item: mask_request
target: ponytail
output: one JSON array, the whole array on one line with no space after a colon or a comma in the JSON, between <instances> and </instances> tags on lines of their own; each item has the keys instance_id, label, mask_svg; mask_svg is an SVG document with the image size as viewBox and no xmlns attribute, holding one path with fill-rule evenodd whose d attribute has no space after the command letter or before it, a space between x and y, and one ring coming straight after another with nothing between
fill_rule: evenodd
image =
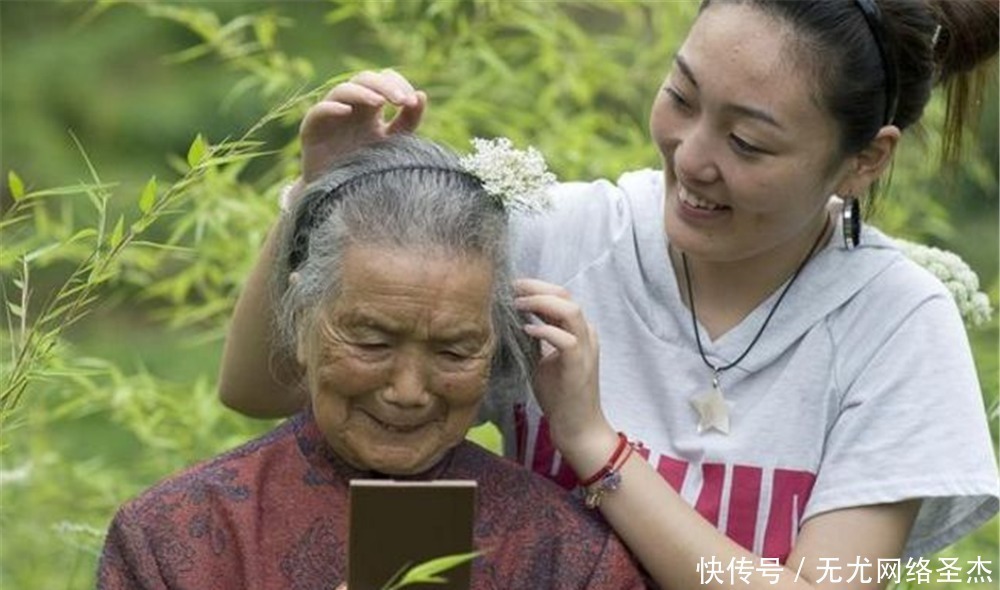
<instances>
[{"instance_id":1,"label":"ponytail","mask_svg":"<svg viewBox=\"0 0 1000 590\"><path fill-rule=\"evenodd\" d=\"M981 98L996 67L984 67L986 63L993 63L1000 41L1000 0L928 0L930 8L940 26L934 46L934 55L938 67L937 82L944 92L946 103L945 123L942 132L942 158L947 163L957 163L961 153L963 132L966 126L974 123L981 107Z\"/></svg>"}]
</instances>

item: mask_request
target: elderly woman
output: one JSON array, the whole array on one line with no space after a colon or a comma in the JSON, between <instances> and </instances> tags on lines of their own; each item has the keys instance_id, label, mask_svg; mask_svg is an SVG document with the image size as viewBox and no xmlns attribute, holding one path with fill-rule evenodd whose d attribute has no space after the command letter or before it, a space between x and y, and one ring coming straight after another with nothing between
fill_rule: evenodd
<instances>
[{"instance_id":1,"label":"elderly woman","mask_svg":"<svg viewBox=\"0 0 1000 590\"><path fill-rule=\"evenodd\" d=\"M337 164L314 184L285 222L275 280L279 294L278 325L284 344L304 368L309 408L263 437L166 480L122 507L111 524L100 566L99 588L334 588L345 580L349 481L353 479L470 479L478 482L474 544L487 552L472 563L473 588L643 588L642 578L625 549L607 527L551 483L464 440L487 397L525 385L530 365L529 347L515 310L507 256L507 212L476 177L462 169L456 156L424 140L401 136L368 148Z\"/></svg>"}]
</instances>

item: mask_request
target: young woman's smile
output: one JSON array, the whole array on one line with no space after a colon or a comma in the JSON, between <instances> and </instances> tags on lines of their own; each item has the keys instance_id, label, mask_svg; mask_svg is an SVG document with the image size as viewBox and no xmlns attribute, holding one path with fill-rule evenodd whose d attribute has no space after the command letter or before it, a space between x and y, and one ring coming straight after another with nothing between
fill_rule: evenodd
<instances>
[{"instance_id":1,"label":"young woman's smile","mask_svg":"<svg viewBox=\"0 0 1000 590\"><path fill-rule=\"evenodd\" d=\"M701 14L676 57L674 65L651 111L650 130L662 152L666 177L665 229L674 248L705 261L767 264L776 250L792 250L796 256L805 252L822 225L826 204L844 176L846 159L839 154L835 120L818 106L809 67L794 57L796 46L790 34L772 34L785 28L763 12L740 5L716 5Z\"/></svg>"}]
</instances>

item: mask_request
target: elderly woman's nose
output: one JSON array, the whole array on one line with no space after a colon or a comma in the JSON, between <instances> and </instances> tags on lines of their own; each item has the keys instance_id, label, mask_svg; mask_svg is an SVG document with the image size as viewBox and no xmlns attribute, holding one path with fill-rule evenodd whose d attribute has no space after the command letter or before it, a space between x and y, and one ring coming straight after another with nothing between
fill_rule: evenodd
<instances>
[{"instance_id":1,"label":"elderly woman's nose","mask_svg":"<svg viewBox=\"0 0 1000 590\"><path fill-rule=\"evenodd\" d=\"M420 406L428 404L432 399L427 387L426 367L429 360L417 354L402 354L397 356L393 369L390 385L383 393L383 399L388 403L403 406Z\"/></svg>"}]
</instances>

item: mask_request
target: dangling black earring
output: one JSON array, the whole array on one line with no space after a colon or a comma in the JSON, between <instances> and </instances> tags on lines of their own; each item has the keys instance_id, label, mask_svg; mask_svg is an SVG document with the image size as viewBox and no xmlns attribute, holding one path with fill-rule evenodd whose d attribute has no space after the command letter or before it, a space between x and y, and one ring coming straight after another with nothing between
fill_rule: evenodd
<instances>
[{"instance_id":1,"label":"dangling black earring","mask_svg":"<svg viewBox=\"0 0 1000 590\"><path fill-rule=\"evenodd\" d=\"M859 199L849 196L844 198L842 213L842 230L845 247L847 250L853 249L859 245L862 224Z\"/></svg>"}]
</instances>

